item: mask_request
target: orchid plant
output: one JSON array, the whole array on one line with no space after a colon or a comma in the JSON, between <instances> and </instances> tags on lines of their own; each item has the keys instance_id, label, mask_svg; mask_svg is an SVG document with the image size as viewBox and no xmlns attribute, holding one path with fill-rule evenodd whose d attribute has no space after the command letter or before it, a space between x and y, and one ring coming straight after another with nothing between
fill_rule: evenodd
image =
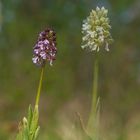
<instances>
[{"instance_id":1,"label":"orchid plant","mask_svg":"<svg viewBox=\"0 0 140 140\"><path fill-rule=\"evenodd\" d=\"M93 85L92 98L91 109L88 120L86 131L91 139L94 140L99 140L99 123L100 105L100 98L98 94L98 76L99 66L98 57L100 49L101 49L104 47L106 51L109 51L109 46L113 41L110 31L111 27L109 21L108 14L108 10L103 7L99 8L98 6L96 9L91 11L89 16L83 21L82 30L83 37L82 40L82 49L88 49L92 52L94 51L95 53L93 73Z\"/></svg>"},{"instance_id":2,"label":"orchid plant","mask_svg":"<svg viewBox=\"0 0 140 140\"><path fill-rule=\"evenodd\" d=\"M56 44L56 34L52 29L48 28L46 29L40 33L36 44L35 45L33 49L33 57L32 59L33 63L37 65L41 69L41 73L39 83L34 109L33 110L30 104L28 111L28 114L27 119L25 116L22 121L19 125L19 132L17 135L16 140L35 140L37 139L40 127L38 123L39 115L39 111L38 109L40 97L42 84L44 72L45 67L47 60L52 66L52 64L55 59L57 51Z\"/></svg>"}]
</instances>

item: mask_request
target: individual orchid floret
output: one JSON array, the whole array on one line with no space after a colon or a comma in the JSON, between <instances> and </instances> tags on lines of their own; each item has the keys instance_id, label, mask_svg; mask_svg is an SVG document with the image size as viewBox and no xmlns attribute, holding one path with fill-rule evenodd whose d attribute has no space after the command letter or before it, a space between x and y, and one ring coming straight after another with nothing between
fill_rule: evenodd
<instances>
[{"instance_id":1,"label":"individual orchid floret","mask_svg":"<svg viewBox=\"0 0 140 140\"><path fill-rule=\"evenodd\" d=\"M92 51L99 51L101 47L105 47L105 50L108 51L109 51L109 47L108 47L113 41L112 37L111 36L110 31L111 27L109 23L109 19L107 15L108 14L108 10L103 7L101 8L97 7L96 10L92 10L86 20L83 21L82 29L83 39L82 37L83 43L81 47L84 49L87 48Z\"/></svg>"},{"instance_id":2,"label":"individual orchid floret","mask_svg":"<svg viewBox=\"0 0 140 140\"><path fill-rule=\"evenodd\" d=\"M33 57L32 59L33 63L39 66L44 66L46 63L47 60L50 64L51 66L54 59L55 60L56 55L57 51L56 44L56 34L52 29L48 28L46 29L40 33L36 44L35 45L33 49Z\"/></svg>"}]
</instances>

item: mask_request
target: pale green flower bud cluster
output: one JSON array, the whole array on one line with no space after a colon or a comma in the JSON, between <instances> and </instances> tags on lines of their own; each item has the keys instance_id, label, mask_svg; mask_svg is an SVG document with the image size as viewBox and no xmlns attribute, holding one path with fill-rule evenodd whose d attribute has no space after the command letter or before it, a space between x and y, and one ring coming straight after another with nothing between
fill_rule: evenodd
<instances>
[{"instance_id":1,"label":"pale green flower bud cluster","mask_svg":"<svg viewBox=\"0 0 140 140\"><path fill-rule=\"evenodd\" d=\"M85 48L87 48L91 50L92 51L99 51L101 47L105 47L105 50L108 51L109 51L109 44L111 44L113 40L110 33L111 26L109 24L109 18L107 17L108 11L108 10L103 7L101 8L97 7L96 10L92 10L90 14L87 18L87 19L83 21L82 30L83 36L82 41L83 39L83 43L81 47L84 49Z\"/></svg>"}]
</instances>

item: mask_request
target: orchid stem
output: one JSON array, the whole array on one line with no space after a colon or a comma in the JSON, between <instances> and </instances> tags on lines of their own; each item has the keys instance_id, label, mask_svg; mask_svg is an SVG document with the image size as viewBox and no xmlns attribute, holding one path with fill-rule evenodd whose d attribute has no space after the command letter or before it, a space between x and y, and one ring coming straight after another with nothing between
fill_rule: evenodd
<instances>
[{"instance_id":1,"label":"orchid stem","mask_svg":"<svg viewBox=\"0 0 140 140\"><path fill-rule=\"evenodd\" d=\"M92 97L91 110L89 116L87 127L88 130L90 130L94 128L95 128L94 124L95 126L95 122L97 107L97 102L98 96L97 98L98 93L97 95L98 89L98 57L96 54L95 59L93 73L93 88Z\"/></svg>"},{"instance_id":2,"label":"orchid stem","mask_svg":"<svg viewBox=\"0 0 140 140\"><path fill-rule=\"evenodd\" d=\"M42 67L41 70L40 78L39 83L38 89L37 93L36 98L35 106L39 104L39 102L41 91L42 83L43 79L44 69L46 67Z\"/></svg>"}]
</instances>

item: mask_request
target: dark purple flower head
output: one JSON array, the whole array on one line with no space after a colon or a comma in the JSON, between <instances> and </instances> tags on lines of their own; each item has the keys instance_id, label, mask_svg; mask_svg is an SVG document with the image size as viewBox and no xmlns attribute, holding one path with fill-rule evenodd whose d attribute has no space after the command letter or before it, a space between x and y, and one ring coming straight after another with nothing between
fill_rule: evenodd
<instances>
[{"instance_id":1,"label":"dark purple flower head","mask_svg":"<svg viewBox=\"0 0 140 140\"><path fill-rule=\"evenodd\" d=\"M33 63L39 66L44 66L46 62L46 60L49 61L50 65L52 65L53 60L55 60L56 55L57 51L56 44L56 34L52 29L48 28L46 29L40 33L36 44L35 45L33 49L33 54L34 54L32 59Z\"/></svg>"}]
</instances>

